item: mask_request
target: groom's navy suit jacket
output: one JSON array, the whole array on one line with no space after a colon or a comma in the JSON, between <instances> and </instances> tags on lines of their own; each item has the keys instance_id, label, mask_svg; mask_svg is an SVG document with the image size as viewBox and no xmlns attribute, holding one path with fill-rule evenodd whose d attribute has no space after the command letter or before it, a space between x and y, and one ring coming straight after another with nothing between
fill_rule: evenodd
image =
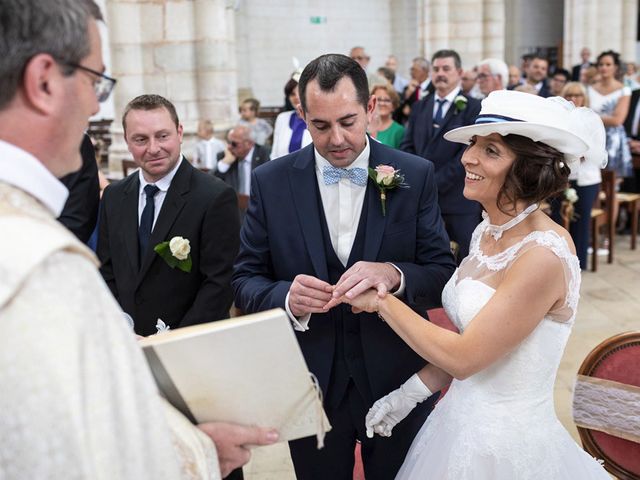
<instances>
[{"instance_id":1,"label":"groom's navy suit jacket","mask_svg":"<svg viewBox=\"0 0 640 480\"><path fill-rule=\"evenodd\" d=\"M327 251L333 253L326 232L324 214L317 183L313 144L303 149L260 166L253 172L250 203L242 228L240 253L236 261L232 283L236 296L235 304L247 313L285 306L285 298L296 275L308 274L330 283ZM370 168L384 163L399 168L404 175L408 188L395 188L387 192L386 216L382 215L380 196L372 181L368 181L360 223L362 231L358 247L362 252L361 258L351 258L347 267L359 260L374 262L392 262L404 273L406 284L403 300L424 316L426 308L440 305L442 289L455 267L438 205L433 164L421 158L398 151L370 139ZM374 314L353 314L347 306L341 305L326 313L312 315L306 332L296 333L308 366L318 379L323 392L327 392L337 349L342 348L348 354L349 342L356 346L362 361L357 365L361 372L365 370L372 398L365 398L369 404L397 387L426 363Z\"/></svg>"}]
</instances>

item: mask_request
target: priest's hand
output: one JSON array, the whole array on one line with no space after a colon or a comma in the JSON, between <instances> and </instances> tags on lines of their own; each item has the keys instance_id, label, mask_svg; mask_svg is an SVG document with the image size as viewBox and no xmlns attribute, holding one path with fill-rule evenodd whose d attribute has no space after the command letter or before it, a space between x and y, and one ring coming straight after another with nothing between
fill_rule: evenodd
<instances>
[{"instance_id":1,"label":"priest's hand","mask_svg":"<svg viewBox=\"0 0 640 480\"><path fill-rule=\"evenodd\" d=\"M251 457L250 448L254 446L269 445L277 442L279 436L276 430L257 427L245 426L221 422L210 422L201 424L197 427L210 437L213 441L216 447L220 467L223 478L236 469L247 463Z\"/></svg>"}]
</instances>

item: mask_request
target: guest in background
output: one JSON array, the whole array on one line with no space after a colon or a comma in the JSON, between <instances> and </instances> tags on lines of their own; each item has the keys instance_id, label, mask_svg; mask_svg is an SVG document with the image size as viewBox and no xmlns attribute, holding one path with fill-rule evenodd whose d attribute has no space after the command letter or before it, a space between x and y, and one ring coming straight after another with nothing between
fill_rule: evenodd
<instances>
[{"instance_id":1,"label":"guest in background","mask_svg":"<svg viewBox=\"0 0 640 480\"><path fill-rule=\"evenodd\" d=\"M395 75L394 71L386 67L379 67L376 72L377 76L381 77L387 81L392 85L394 84L395 79Z\"/></svg>"},{"instance_id":2,"label":"guest in background","mask_svg":"<svg viewBox=\"0 0 640 480\"><path fill-rule=\"evenodd\" d=\"M595 83L587 88L590 107L601 116L606 129L607 139L606 146L608 154L608 162L607 169L615 171L616 175L621 178L632 176L631 155L626 134L624 128L624 123L629 110L631 90L615 78L620 66L619 54L611 50L601 53L597 59L597 66L599 78Z\"/></svg>"},{"instance_id":3,"label":"guest in background","mask_svg":"<svg viewBox=\"0 0 640 480\"><path fill-rule=\"evenodd\" d=\"M482 98L482 96L477 85L477 70L474 66L474 68L469 70L463 71L461 78L461 92L473 98Z\"/></svg>"},{"instance_id":4,"label":"guest in background","mask_svg":"<svg viewBox=\"0 0 640 480\"><path fill-rule=\"evenodd\" d=\"M585 87L593 84L599 80L599 75L597 67L593 65L589 67L580 71L580 83L584 85Z\"/></svg>"},{"instance_id":5,"label":"guest in background","mask_svg":"<svg viewBox=\"0 0 640 480\"><path fill-rule=\"evenodd\" d=\"M354 59L366 72L370 60L370 56L366 53L364 47L358 46L354 46L350 51L350 58Z\"/></svg>"},{"instance_id":6,"label":"guest in background","mask_svg":"<svg viewBox=\"0 0 640 480\"><path fill-rule=\"evenodd\" d=\"M224 153L226 147L224 142L214 137L214 128L212 122L207 119L198 121L197 136L200 139L197 141L193 157L193 164L196 168L209 170L215 173L218 161Z\"/></svg>"},{"instance_id":7,"label":"guest in background","mask_svg":"<svg viewBox=\"0 0 640 480\"><path fill-rule=\"evenodd\" d=\"M396 112L393 119L402 124L406 124L411 112L412 105L434 91L434 86L429 76L430 66L429 61L422 57L417 57L413 59L410 71L411 79L408 84L403 93L401 106Z\"/></svg>"},{"instance_id":8,"label":"guest in background","mask_svg":"<svg viewBox=\"0 0 640 480\"><path fill-rule=\"evenodd\" d=\"M571 172L569 178L569 185L576 190L578 199L573 205L574 213L569 224L569 231L574 241L581 269L587 270L588 249L590 242L590 227L592 207L600 189L601 177L601 169L606 163L607 155L606 150L601 152L592 148L586 156L579 162L575 162L571 167ZM589 107L586 90L583 85L578 82L569 82L561 92L561 96L572 103L577 107ZM563 195L551 202L553 219L560 224L564 224L561 213ZM598 130L588 135L581 135L582 138L590 139L596 146L605 142L596 136L603 134L604 130ZM581 125L575 125L578 129ZM583 122L587 124L593 122Z\"/></svg>"},{"instance_id":9,"label":"guest in background","mask_svg":"<svg viewBox=\"0 0 640 480\"><path fill-rule=\"evenodd\" d=\"M508 69L509 80L508 81L507 89L511 90L522 83L522 79L520 70L516 65L511 65Z\"/></svg>"},{"instance_id":10,"label":"guest in background","mask_svg":"<svg viewBox=\"0 0 640 480\"><path fill-rule=\"evenodd\" d=\"M251 172L256 168L269 160L269 153L267 149L256 142L253 137L253 131L246 125L238 125L229 131L227 138L228 142L228 150L223 159L219 162L217 176L219 177L234 189L237 193L245 195L250 195Z\"/></svg>"},{"instance_id":11,"label":"guest in background","mask_svg":"<svg viewBox=\"0 0 640 480\"><path fill-rule=\"evenodd\" d=\"M393 83L394 88L400 96L410 81L398 73L397 62L397 58L393 55L389 55L385 63L385 67L388 68L394 72L395 76Z\"/></svg>"},{"instance_id":12,"label":"guest in background","mask_svg":"<svg viewBox=\"0 0 640 480\"><path fill-rule=\"evenodd\" d=\"M625 73L623 83L632 90L638 89L640 87L640 83L638 83L637 67L634 62L627 62L625 65Z\"/></svg>"},{"instance_id":13,"label":"guest in background","mask_svg":"<svg viewBox=\"0 0 640 480\"><path fill-rule=\"evenodd\" d=\"M392 119L392 114L394 110L398 108L400 101L398 94L391 85L376 85L371 89L371 94L377 98L376 111L374 115L375 120L370 127L369 132L380 142L394 148L399 148L405 130L403 126Z\"/></svg>"},{"instance_id":14,"label":"guest in background","mask_svg":"<svg viewBox=\"0 0 640 480\"><path fill-rule=\"evenodd\" d=\"M526 82L527 83L535 88L538 95L546 98L551 94L546 80L548 71L549 64L547 59L538 55L534 55L529 63L526 71L527 75Z\"/></svg>"},{"instance_id":15,"label":"guest in background","mask_svg":"<svg viewBox=\"0 0 640 480\"><path fill-rule=\"evenodd\" d=\"M629 144L632 155L636 156L640 155L640 89L632 90L629 112L624 124L626 133L629 140ZM634 168L634 177L625 179L622 190L626 192L640 192L640 168Z\"/></svg>"},{"instance_id":16,"label":"guest in background","mask_svg":"<svg viewBox=\"0 0 640 480\"><path fill-rule=\"evenodd\" d=\"M464 197L465 170L460 160L465 149L464 145L447 141L443 137L450 130L473 123L480 110L480 101L461 94L460 79L462 73L460 56L455 50L440 50L433 55L431 78L436 90L433 94L414 104L401 146L401 150L418 155L434 163L438 195L438 202L449 238L459 245L459 260L467 255L472 233L480 221L480 204Z\"/></svg>"},{"instance_id":17,"label":"guest in background","mask_svg":"<svg viewBox=\"0 0 640 480\"><path fill-rule=\"evenodd\" d=\"M271 152L271 159L275 159L296 151L311 143L311 138L304 120L298 116L295 107L299 104L298 83L300 72L296 71L292 76L285 86L284 90L285 96L294 108L294 110L282 112L276 118L273 136L273 142Z\"/></svg>"},{"instance_id":18,"label":"guest in background","mask_svg":"<svg viewBox=\"0 0 640 480\"><path fill-rule=\"evenodd\" d=\"M552 96L561 96L563 89L569 80L571 74L566 70L561 68L557 68L553 74L549 82L550 92Z\"/></svg>"},{"instance_id":19,"label":"guest in background","mask_svg":"<svg viewBox=\"0 0 640 480\"><path fill-rule=\"evenodd\" d=\"M580 81L582 77L581 76L583 71L594 65L590 62L591 52L589 48L583 47L580 52L581 60L579 64L574 65L572 69L571 80L574 81Z\"/></svg>"},{"instance_id":20,"label":"guest in background","mask_svg":"<svg viewBox=\"0 0 640 480\"><path fill-rule=\"evenodd\" d=\"M505 62L499 59L491 58L482 60L477 67L478 74L477 77L477 84L482 95L486 97L493 91L507 88L507 83L509 79L509 71Z\"/></svg>"},{"instance_id":21,"label":"guest in background","mask_svg":"<svg viewBox=\"0 0 640 480\"><path fill-rule=\"evenodd\" d=\"M258 145L265 146L270 144L269 139L273 132L273 128L269 122L257 116L259 112L260 102L254 98L248 98L242 102L239 108L241 119L238 123L240 125L245 125L249 126L253 134L253 139Z\"/></svg>"}]
</instances>

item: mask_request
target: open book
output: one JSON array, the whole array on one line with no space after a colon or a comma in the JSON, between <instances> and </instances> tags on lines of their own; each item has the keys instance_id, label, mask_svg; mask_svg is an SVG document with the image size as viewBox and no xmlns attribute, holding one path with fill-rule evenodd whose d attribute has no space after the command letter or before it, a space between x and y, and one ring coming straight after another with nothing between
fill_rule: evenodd
<instances>
[{"instance_id":1,"label":"open book","mask_svg":"<svg viewBox=\"0 0 640 480\"><path fill-rule=\"evenodd\" d=\"M194 423L217 421L276 428L280 433L280 441L286 441L317 434L319 447L326 431L331 428L323 410L318 390L307 367L286 313L281 308L255 314L167 331L146 338L140 342L158 386L164 397Z\"/></svg>"}]
</instances>

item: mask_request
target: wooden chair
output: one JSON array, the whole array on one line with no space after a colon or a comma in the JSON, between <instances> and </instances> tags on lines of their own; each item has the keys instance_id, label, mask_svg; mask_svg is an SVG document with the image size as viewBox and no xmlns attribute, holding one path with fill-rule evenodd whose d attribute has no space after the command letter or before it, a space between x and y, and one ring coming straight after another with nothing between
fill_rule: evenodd
<instances>
[{"instance_id":1,"label":"wooden chair","mask_svg":"<svg viewBox=\"0 0 640 480\"><path fill-rule=\"evenodd\" d=\"M129 173L138 168L137 164L132 160L122 160L122 165L123 177L127 177Z\"/></svg>"},{"instance_id":2,"label":"wooden chair","mask_svg":"<svg viewBox=\"0 0 640 480\"><path fill-rule=\"evenodd\" d=\"M591 211L590 229L591 231L591 245L592 249L591 268L593 272L597 272L598 260L597 250L600 243L600 231L602 226L606 224L607 218L605 210L594 206ZM600 200L596 199L596 204Z\"/></svg>"},{"instance_id":3,"label":"wooden chair","mask_svg":"<svg viewBox=\"0 0 640 480\"><path fill-rule=\"evenodd\" d=\"M640 194L636 193L620 192L615 192L616 179L616 175L614 171L603 170L602 172L603 184L608 184L607 188L611 188L619 207L626 206L631 217L631 241L630 246L632 250L636 250L638 226L638 216L640 209ZM616 219L613 219L613 232L615 232Z\"/></svg>"},{"instance_id":4,"label":"wooden chair","mask_svg":"<svg viewBox=\"0 0 640 480\"><path fill-rule=\"evenodd\" d=\"M238 206L242 213L247 211L249 199L249 195L241 194L238 193L237 196L238 202Z\"/></svg>"},{"instance_id":5,"label":"wooden chair","mask_svg":"<svg viewBox=\"0 0 640 480\"><path fill-rule=\"evenodd\" d=\"M627 392L625 402L635 404L633 397L640 394L640 332L629 332L614 336L602 342L589 353L579 369L574 395L573 404L574 417L584 449L595 458L604 460L604 468L621 480L640 480L640 430L634 426L638 421L639 407L619 407L615 415L607 417L599 413L598 408L602 408L608 399L604 392ZM618 393L610 396L610 404L619 404L622 396ZM597 403L593 401L594 395L600 399ZM608 419L617 418L621 420L617 422ZM596 409L595 414L591 413L592 407ZM588 422L591 428L584 426Z\"/></svg>"},{"instance_id":6,"label":"wooden chair","mask_svg":"<svg viewBox=\"0 0 640 480\"><path fill-rule=\"evenodd\" d=\"M603 209L605 213L604 223L606 226L606 232L605 234L609 244L608 249L609 251L607 259L607 263L612 263L614 256L616 219L614 218L615 210L615 202L611 200L614 199L616 194L615 187L615 172L605 170L601 170L602 174L601 193L595 202L601 201L593 207ZM594 255L597 255L597 250L598 244L592 244Z\"/></svg>"}]
</instances>

